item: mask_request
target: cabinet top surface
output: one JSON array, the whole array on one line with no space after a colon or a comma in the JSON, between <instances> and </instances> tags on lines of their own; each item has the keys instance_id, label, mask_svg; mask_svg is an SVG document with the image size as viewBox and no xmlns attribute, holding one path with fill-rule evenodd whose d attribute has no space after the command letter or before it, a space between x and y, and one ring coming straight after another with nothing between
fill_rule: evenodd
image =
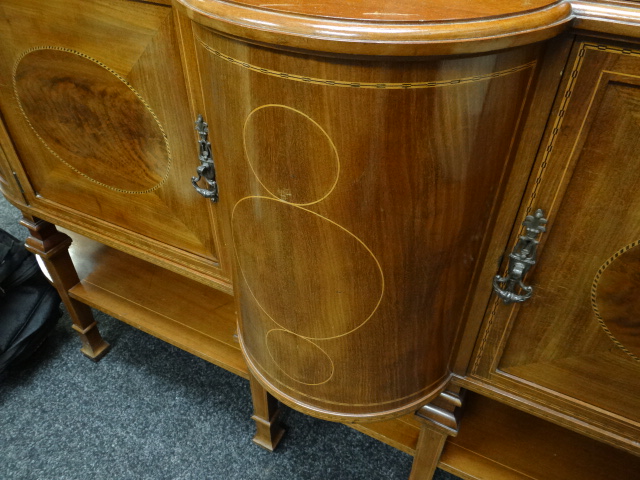
<instances>
[{"instance_id":1,"label":"cabinet top surface","mask_svg":"<svg viewBox=\"0 0 640 480\"><path fill-rule=\"evenodd\" d=\"M480 52L507 48L548 39L560 33L572 20L572 5L566 0L493 0L473 1L451 0L343 0L339 2L322 0L176 0L176 5L194 21L219 32L252 41L297 50L313 50L331 53L357 55L398 56L445 55Z\"/></svg>"},{"instance_id":2,"label":"cabinet top surface","mask_svg":"<svg viewBox=\"0 0 640 480\"><path fill-rule=\"evenodd\" d=\"M388 56L448 55L477 53L508 48L546 40L557 35L569 26L637 37L640 14L637 1L615 0L343 0L339 2L327 0L175 0L174 4L193 20L218 32L255 42L292 50L312 50L338 54Z\"/></svg>"},{"instance_id":3,"label":"cabinet top surface","mask_svg":"<svg viewBox=\"0 0 640 480\"><path fill-rule=\"evenodd\" d=\"M341 19L381 22L451 21L474 20L525 13L560 3L560 0L486 0L482 1L438 0L344 0L339 2L328 0L238 0L216 3L227 3L284 13ZM197 0L188 3L197 4L212 3L212 0Z\"/></svg>"}]
</instances>

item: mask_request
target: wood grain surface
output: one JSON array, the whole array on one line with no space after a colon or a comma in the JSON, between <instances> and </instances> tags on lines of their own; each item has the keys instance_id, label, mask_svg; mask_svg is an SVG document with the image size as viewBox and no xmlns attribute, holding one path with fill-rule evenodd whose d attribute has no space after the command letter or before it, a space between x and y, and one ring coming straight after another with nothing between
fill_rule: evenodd
<instances>
[{"instance_id":1,"label":"wood grain surface","mask_svg":"<svg viewBox=\"0 0 640 480\"><path fill-rule=\"evenodd\" d=\"M503 388L526 393L542 403L553 405L565 414L589 418L597 430L601 424L615 434L609 441L636 452L639 427L640 362L636 354L638 333L637 302L638 296L636 246L640 238L639 159L638 117L640 110L640 51L637 46L587 40L577 43L539 155L534 177L525 195L521 215L543 207L550 221L543 237L536 267L526 281L534 286L534 297L520 307L490 306L487 317L489 327L478 347L479 353L472 372Z\"/></svg>"},{"instance_id":2,"label":"wood grain surface","mask_svg":"<svg viewBox=\"0 0 640 480\"><path fill-rule=\"evenodd\" d=\"M112 0L84 2L56 0L44 4L9 0L0 4L0 107L21 164L14 167L24 181L23 188L30 204L44 209L46 214L74 222L126 249L132 246L157 262L183 271L188 276L229 291L229 265L220 256L222 240L216 226L215 205L197 194L190 181L199 165L197 137L194 128L195 114L190 110L171 8L157 4Z\"/></svg>"},{"instance_id":3,"label":"wood grain surface","mask_svg":"<svg viewBox=\"0 0 640 480\"><path fill-rule=\"evenodd\" d=\"M640 355L640 250L638 241L626 246L606 261L594 280L592 306L596 315L614 343L635 359L639 359Z\"/></svg>"},{"instance_id":4,"label":"wood grain surface","mask_svg":"<svg viewBox=\"0 0 640 480\"><path fill-rule=\"evenodd\" d=\"M349 0L342 2L337 9L334 2L326 1L309 2L302 0L280 0L267 3L257 0L237 0L230 3L254 7L258 9L271 10L286 13L293 13L323 17L346 19L369 19L382 22L389 21L425 21L476 20L494 16L504 16L539 9L557 3L557 0L490 0L472 3L441 0L431 0L427 3L422 3L411 0Z\"/></svg>"},{"instance_id":5,"label":"wood grain surface","mask_svg":"<svg viewBox=\"0 0 640 480\"><path fill-rule=\"evenodd\" d=\"M559 478L605 478L609 470L626 477L638 470L626 453L638 454L640 378L639 307L640 222L639 177L640 59L638 2L621 0L347 1L343 2L185 0L148 2L121 0L3 0L0 9L0 189L32 219L31 247L53 258L40 231L56 232L43 218L106 243L88 256L87 273L79 284L67 256L58 261L58 287L69 304L91 358L106 351L87 307L96 307L252 381L259 444L272 449L280 439L275 402L267 390L296 409L324 418L349 422L381 421L356 427L409 453L416 453L418 424L409 414L437 396L449 381L627 451L615 451L478 396L468 408L470 431L447 443L440 463L464 477L543 478L552 464ZM476 283L492 269L508 238L515 245L523 217L542 207L550 220L539 250L538 264L525 281L534 285L534 297L524 306L490 305L479 329L490 286ZM219 205L198 196L190 184L199 160L193 121L200 112L208 123L220 188ZM424 472L434 467L445 437L421 441ZM543 43L572 28L593 31L599 38L572 38ZM580 466L557 462L562 454L574 455ZM234 338L237 314L241 320L239 345Z\"/></svg>"},{"instance_id":6,"label":"wood grain surface","mask_svg":"<svg viewBox=\"0 0 640 480\"><path fill-rule=\"evenodd\" d=\"M253 374L277 396L314 415L344 420L378 418L410 411L439 392L448 377L451 352L475 268L481 260L484 235L493 221L493 210L511 166L519 124L526 109L540 51L538 46L498 54L459 59L401 63L348 61L288 54L222 38L203 28L195 28L208 120L211 128L220 181L225 187L220 204L230 211L244 351Z\"/></svg>"},{"instance_id":7,"label":"wood grain surface","mask_svg":"<svg viewBox=\"0 0 640 480\"><path fill-rule=\"evenodd\" d=\"M26 51L16 63L14 77L16 98L28 124L52 154L77 173L100 185L120 193L146 193L157 189L166 181L171 165L171 150L162 127L154 113L139 94L120 75L97 62L75 51L45 47Z\"/></svg>"},{"instance_id":8,"label":"wood grain surface","mask_svg":"<svg viewBox=\"0 0 640 480\"><path fill-rule=\"evenodd\" d=\"M342 2L338 5L332 2L281 1L262 3L255 0L226 2L219 1L177 0L176 5L184 15L219 32L259 43L275 45L284 49L329 52L333 54L389 56L422 56L426 55L474 53L519 46L551 38L567 28L572 19L572 8L568 1L537 0L512 2L501 0L477 2L447 2L440 0L426 2L375 0Z\"/></svg>"}]
</instances>

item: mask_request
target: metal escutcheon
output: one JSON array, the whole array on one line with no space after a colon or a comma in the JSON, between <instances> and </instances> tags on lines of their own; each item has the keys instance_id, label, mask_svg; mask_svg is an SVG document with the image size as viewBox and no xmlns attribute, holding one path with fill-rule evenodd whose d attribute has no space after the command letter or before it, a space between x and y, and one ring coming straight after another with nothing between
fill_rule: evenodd
<instances>
[{"instance_id":1,"label":"metal escutcheon","mask_svg":"<svg viewBox=\"0 0 640 480\"><path fill-rule=\"evenodd\" d=\"M196 191L205 198L209 198L214 202L218 202L218 185L216 179L216 174L215 167L211 150L211 145L208 139L208 124L203 119L202 115L198 115L195 125L196 130L199 135L199 154L200 166L197 167L197 177L192 177L191 181ZM198 183L203 177L208 187L206 188L199 187Z\"/></svg>"},{"instance_id":2,"label":"metal escutcheon","mask_svg":"<svg viewBox=\"0 0 640 480\"><path fill-rule=\"evenodd\" d=\"M504 277L497 275L493 280L493 289L505 304L523 302L531 297L533 292L533 287L523 284L523 278L529 270L536 262L536 252L539 242L538 238L546 229L545 225L547 222L542 209L538 209L534 215L528 215L523 223L526 230L525 235L521 236L513 251L509 256L510 260L509 263L508 274Z\"/></svg>"}]
</instances>

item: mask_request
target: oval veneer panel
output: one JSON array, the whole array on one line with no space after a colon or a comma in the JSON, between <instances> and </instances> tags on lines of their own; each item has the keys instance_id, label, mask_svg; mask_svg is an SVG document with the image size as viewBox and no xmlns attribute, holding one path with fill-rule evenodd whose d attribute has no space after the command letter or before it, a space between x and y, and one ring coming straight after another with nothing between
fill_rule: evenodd
<instances>
[{"instance_id":1,"label":"oval veneer panel","mask_svg":"<svg viewBox=\"0 0 640 480\"><path fill-rule=\"evenodd\" d=\"M32 129L53 155L79 174L105 187L124 193L144 193L158 188L167 177L171 163L169 147L162 127L152 111L139 94L118 74L97 61L75 51L50 48L41 48L27 51L16 64L14 74L15 93L23 113Z\"/></svg>"},{"instance_id":2,"label":"oval veneer panel","mask_svg":"<svg viewBox=\"0 0 640 480\"><path fill-rule=\"evenodd\" d=\"M608 333L613 336L616 343L637 360L640 360L640 247L639 242L634 246L614 255L606 264L594 286L596 296L594 305L597 315Z\"/></svg>"}]
</instances>

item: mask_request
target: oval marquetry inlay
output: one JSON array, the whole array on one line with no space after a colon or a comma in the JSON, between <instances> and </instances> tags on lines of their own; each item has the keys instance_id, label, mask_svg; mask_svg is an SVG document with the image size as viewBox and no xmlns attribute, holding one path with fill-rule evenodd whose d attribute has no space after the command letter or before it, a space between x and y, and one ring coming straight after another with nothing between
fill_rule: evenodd
<instances>
[{"instance_id":1,"label":"oval marquetry inlay","mask_svg":"<svg viewBox=\"0 0 640 480\"><path fill-rule=\"evenodd\" d=\"M52 48L41 48L28 51L17 62L14 73L14 85L16 97L29 124L51 153L77 173L108 188L125 193L145 193L158 188L167 178L171 163L168 143L162 127L153 112L138 93L119 75L96 60L74 51Z\"/></svg>"},{"instance_id":2,"label":"oval marquetry inlay","mask_svg":"<svg viewBox=\"0 0 640 480\"><path fill-rule=\"evenodd\" d=\"M357 237L330 220L303 208L266 197L249 197L237 202L232 215L233 238L240 269L251 293L262 310L280 327L307 338L326 339L344 335L358 328L371 317L381 301L384 288L383 274L377 260L369 249Z\"/></svg>"},{"instance_id":3,"label":"oval marquetry inlay","mask_svg":"<svg viewBox=\"0 0 640 480\"><path fill-rule=\"evenodd\" d=\"M596 277L594 284L594 309L606 332L612 337L616 344L634 358L640 361L640 242L636 242L615 255L607 261Z\"/></svg>"},{"instance_id":4,"label":"oval marquetry inlay","mask_svg":"<svg viewBox=\"0 0 640 480\"><path fill-rule=\"evenodd\" d=\"M336 183L339 175L339 161L336 149L328 134L313 120L305 114L290 107L279 105L264 105L254 110L247 118L244 128L244 143L246 155L252 170L260 182L271 195L289 203L304 205L318 202L330 194Z\"/></svg>"},{"instance_id":5,"label":"oval marquetry inlay","mask_svg":"<svg viewBox=\"0 0 640 480\"><path fill-rule=\"evenodd\" d=\"M333 375L334 369L333 363L329 356L319 347L309 340L285 330L276 329L268 332L266 338L266 344L271 358L281 371L286 375L296 381L308 385L317 385L328 382Z\"/></svg>"}]
</instances>

